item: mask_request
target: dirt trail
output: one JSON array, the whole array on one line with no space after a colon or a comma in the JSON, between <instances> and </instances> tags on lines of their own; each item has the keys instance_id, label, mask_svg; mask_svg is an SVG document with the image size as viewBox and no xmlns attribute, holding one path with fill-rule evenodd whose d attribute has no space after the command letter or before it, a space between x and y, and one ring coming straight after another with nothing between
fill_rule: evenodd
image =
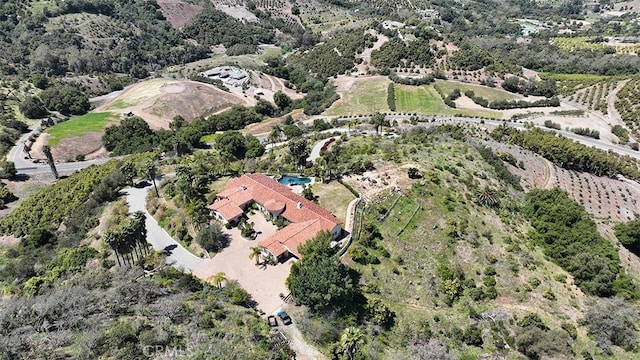
<instances>
[{"instance_id":1,"label":"dirt trail","mask_svg":"<svg viewBox=\"0 0 640 360\"><path fill-rule=\"evenodd\" d=\"M616 87L608 94L607 99L607 111L609 120L612 125L618 124L626 128L627 128L622 120L620 115L615 106L616 101L618 92L631 80L627 79L618 83Z\"/></svg>"},{"instance_id":2,"label":"dirt trail","mask_svg":"<svg viewBox=\"0 0 640 360\"><path fill-rule=\"evenodd\" d=\"M301 360L326 360L327 358L315 348L309 345L304 339L301 333L295 324L290 325L281 327L283 333L286 335L290 342L290 348L296 352L296 359Z\"/></svg>"},{"instance_id":3,"label":"dirt trail","mask_svg":"<svg viewBox=\"0 0 640 360\"><path fill-rule=\"evenodd\" d=\"M541 160L542 159L546 166L545 172L546 178L545 184L543 186L544 189L551 189L555 187L556 186L557 178L557 173L555 170L555 165L546 159L540 156Z\"/></svg>"},{"instance_id":4,"label":"dirt trail","mask_svg":"<svg viewBox=\"0 0 640 360\"><path fill-rule=\"evenodd\" d=\"M385 43L389 41L388 37L382 34L378 34L376 30L370 30L369 33L378 37L377 41L373 44L371 48L366 48L359 57L364 61L356 66L358 73L362 74L366 74L367 67L374 68L370 63L371 61L371 55L373 50L377 50Z\"/></svg>"}]
</instances>

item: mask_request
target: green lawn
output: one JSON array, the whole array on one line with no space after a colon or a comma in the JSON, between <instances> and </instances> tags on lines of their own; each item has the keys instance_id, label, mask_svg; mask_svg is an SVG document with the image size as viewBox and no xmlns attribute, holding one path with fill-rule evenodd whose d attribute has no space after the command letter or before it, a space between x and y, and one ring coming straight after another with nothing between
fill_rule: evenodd
<instances>
[{"instance_id":1,"label":"green lawn","mask_svg":"<svg viewBox=\"0 0 640 360\"><path fill-rule=\"evenodd\" d=\"M423 86L419 87L404 85L396 85L395 91L396 97L396 104L397 112L404 113L409 113L443 115L453 115L478 116L494 118L500 118L500 113L495 111L487 110L478 110L458 109L450 108L446 106L436 91L432 86Z\"/></svg>"},{"instance_id":2,"label":"green lawn","mask_svg":"<svg viewBox=\"0 0 640 360\"><path fill-rule=\"evenodd\" d=\"M355 80L350 90L341 94L342 98L336 102L333 106L326 111L326 114L335 116L346 115L352 115L371 114L377 112L389 112L387 101L387 90L390 79L379 77L374 78L360 79Z\"/></svg>"},{"instance_id":3,"label":"green lawn","mask_svg":"<svg viewBox=\"0 0 640 360\"><path fill-rule=\"evenodd\" d=\"M415 87L411 86L397 85L395 90L397 111L402 112L430 114L445 112L447 108L438 95L431 87Z\"/></svg>"},{"instance_id":4,"label":"green lawn","mask_svg":"<svg viewBox=\"0 0 640 360\"><path fill-rule=\"evenodd\" d=\"M211 144L215 143L216 138L220 135L218 134L209 134L201 137L200 142L204 143L205 144Z\"/></svg>"},{"instance_id":5,"label":"green lawn","mask_svg":"<svg viewBox=\"0 0 640 360\"><path fill-rule=\"evenodd\" d=\"M55 146L64 138L75 136L81 136L85 133L91 131L102 131L106 125L113 121L114 117L113 113L89 113L82 116L72 118L69 120L55 125L46 131L50 136L48 143L51 146Z\"/></svg>"},{"instance_id":6,"label":"green lawn","mask_svg":"<svg viewBox=\"0 0 640 360\"><path fill-rule=\"evenodd\" d=\"M494 101L511 100L521 98L521 96L506 91L501 89L487 87L487 86L476 85L463 83L450 81L436 80L435 86L439 87L444 94L448 95L454 91L457 87L463 93L469 90L473 91L478 96L480 96L490 101L490 102Z\"/></svg>"}]
</instances>

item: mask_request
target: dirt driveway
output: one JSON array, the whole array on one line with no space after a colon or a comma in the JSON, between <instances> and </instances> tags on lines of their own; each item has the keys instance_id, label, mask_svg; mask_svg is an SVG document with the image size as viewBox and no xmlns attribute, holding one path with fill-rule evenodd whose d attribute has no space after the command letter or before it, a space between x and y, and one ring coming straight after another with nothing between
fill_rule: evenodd
<instances>
[{"instance_id":1,"label":"dirt driveway","mask_svg":"<svg viewBox=\"0 0 640 360\"><path fill-rule=\"evenodd\" d=\"M292 261L274 266L266 266L256 265L255 260L248 258L252 247L257 246L259 241L275 233L276 227L264 218L262 214L249 215L249 221L254 222L254 228L259 234L255 240L247 240L241 237L239 229L224 230L232 237L230 245L212 258L205 260L203 264L193 272L198 278L205 279L219 272L224 272L228 279L237 280L242 287L249 292L257 303L259 308L269 314L276 312L284 303L279 297L279 293L288 294L289 292L285 285L285 281L289 274Z\"/></svg>"}]
</instances>

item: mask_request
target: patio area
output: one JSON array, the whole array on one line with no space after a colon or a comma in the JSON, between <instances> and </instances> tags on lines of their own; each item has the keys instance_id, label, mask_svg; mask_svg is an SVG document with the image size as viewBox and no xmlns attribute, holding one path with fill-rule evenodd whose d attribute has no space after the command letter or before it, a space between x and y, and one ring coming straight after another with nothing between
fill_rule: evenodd
<instances>
[{"instance_id":1,"label":"patio area","mask_svg":"<svg viewBox=\"0 0 640 360\"><path fill-rule=\"evenodd\" d=\"M258 307L269 315L279 309L283 303L279 296L280 293L286 294L289 292L285 285L285 281L289 274L292 260L273 266L256 265L255 260L248 258L252 247L258 246L259 241L268 237L275 233L278 228L257 211L254 215L249 215L249 222L254 222L254 229L257 233L255 240L249 240L242 237L238 228L224 229L231 237L230 245L217 254L211 259L206 259L202 265L193 271L194 275L204 280L219 272L224 272L228 280L237 280L240 285L251 294L252 298L258 303Z\"/></svg>"}]
</instances>

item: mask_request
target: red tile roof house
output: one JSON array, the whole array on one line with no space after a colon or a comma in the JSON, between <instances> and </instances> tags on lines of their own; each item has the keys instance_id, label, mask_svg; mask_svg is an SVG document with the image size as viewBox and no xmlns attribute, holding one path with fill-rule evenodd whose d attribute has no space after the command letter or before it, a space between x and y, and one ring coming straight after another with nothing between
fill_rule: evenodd
<instances>
[{"instance_id":1,"label":"red tile roof house","mask_svg":"<svg viewBox=\"0 0 640 360\"><path fill-rule=\"evenodd\" d=\"M293 193L288 187L263 174L246 174L230 181L225 190L217 194L215 202L207 207L212 211L213 216L225 223L234 223L238 221L247 207L253 203L267 216L273 219L279 217L284 219L290 223L269 237L259 242L259 246L280 261L286 260L292 255L301 259L298 247L314 237L321 231L326 230L331 232L335 239L341 235L341 222L329 211L297 194Z\"/></svg>"}]
</instances>

